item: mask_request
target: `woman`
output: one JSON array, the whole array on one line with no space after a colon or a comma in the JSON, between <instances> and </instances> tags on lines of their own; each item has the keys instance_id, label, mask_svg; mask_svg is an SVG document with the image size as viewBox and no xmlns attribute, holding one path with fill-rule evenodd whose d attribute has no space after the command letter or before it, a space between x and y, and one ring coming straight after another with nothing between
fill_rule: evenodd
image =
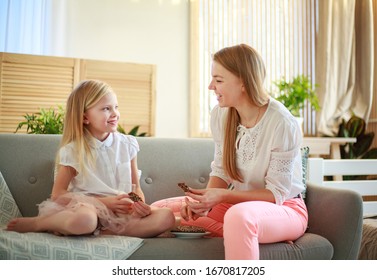
<instances>
[{"instance_id":1,"label":"woman","mask_svg":"<svg viewBox=\"0 0 377 280\"><path fill-rule=\"evenodd\" d=\"M211 111L211 128L215 145L215 155L211 166L212 170L207 188L203 190L191 189L186 194L185 202L181 204L182 199L178 198L171 203L172 199L156 202L157 207L167 206L176 211L179 206L183 224L201 226L212 232L212 236L224 236L225 259L259 259L259 243L270 243L295 240L305 233L308 218L306 206L300 194L303 190L301 156L300 150L302 139L300 127L290 112L280 103L268 95L263 86L265 75L264 64L259 54L249 46L242 44L222 49L213 55L212 78L209 88L215 92L219 104Z\"/></svg>"}]
</instances>

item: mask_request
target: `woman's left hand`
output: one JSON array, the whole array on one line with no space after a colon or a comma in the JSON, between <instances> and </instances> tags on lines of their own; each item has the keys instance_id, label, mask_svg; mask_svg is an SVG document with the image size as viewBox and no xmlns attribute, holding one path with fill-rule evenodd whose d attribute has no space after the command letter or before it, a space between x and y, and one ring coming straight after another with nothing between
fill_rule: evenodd
<instances>
[{"instance_id":1,"label":"woman's left hand","mask_svg":"<svg viewBox=\"0 0 377 280\"><path fill-rule=\"evenodd\" d=\"M186 198L186 202L191 211L200 216L206 216L211 208L220 203L223 202L225 196L227 191L226 189L216 188L209 188L205 189L191 189L191 192L184 193L195 201L191 201Z\"/></svg>"}]
</instances>

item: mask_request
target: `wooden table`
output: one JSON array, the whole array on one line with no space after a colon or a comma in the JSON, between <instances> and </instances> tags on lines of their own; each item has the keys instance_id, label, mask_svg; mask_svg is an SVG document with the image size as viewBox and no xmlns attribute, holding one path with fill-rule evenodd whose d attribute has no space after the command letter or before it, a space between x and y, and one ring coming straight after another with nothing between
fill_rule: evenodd
<instances>
[{"instance_id":1,"label":"wooden table","mask_svg":"<svg viewBox=\"0 0 377 280\"><path fill-rule=\"evenodd\" d=\"M355 138L333 137L303 137L303 146L308 146L310 150L309 153L312 156L318 157L321 155L330 155L330 158L335 159L341 159L340 152L340 145L343 145L347 143L355 143L357 139Z\"/></svg>"},{"instance_id":2,"label":"wooden table","mask_svg":"<svg viewBox=\"0 0 377 280\"><path fill-rule=\"evenodd\" d=\"M341 159L340 150L340 145L343 145L347 143L354 143L358 140L355 138L333 137L303 137L303 146L309 146L309 156L314 157L319 157L322 155L330 155L330 159ZM343 180L341 175L335 175L334 179L339 181Z\"/></svg>"}]
</instances>

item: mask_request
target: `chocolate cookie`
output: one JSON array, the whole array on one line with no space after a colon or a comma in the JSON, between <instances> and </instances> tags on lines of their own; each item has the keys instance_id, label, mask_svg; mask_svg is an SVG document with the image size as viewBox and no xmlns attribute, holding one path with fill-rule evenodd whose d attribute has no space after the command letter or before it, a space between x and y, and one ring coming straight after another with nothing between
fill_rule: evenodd
<instances>
[{"instance_id":1,"label":"chocolate cookie","mask_svg":"<svg viewBox=\"0 0 377 280\"><path fill-rule=\"evenodd\" d=\"M190 190L188 186L184 183L178 183L178 186L185 192L190 192Z\"/></svg>"},{"instance_id":2,"label":"chocolate cookie","mask_svg":"<svg viewBox=\"0 0 377 280\"><path fill-rule=\"evenodd\" d=\"M128 193L130 199L135 202L142 201L141 197L134 192L129 192L131 193Z\"/></svg>"},{"instance_id":3,"label":"chocolate cookie","mask_svg":"<svg viewBox=\"0 0 377 280\"><path fill-rule=\"evenodd\" d=\"M172 233L177 232L194 233L205 233L206 231L206 229L202 227L197 226L185 225L180 225L182 226L178 226L171 230Z\"/></svg>"}]
</instances>

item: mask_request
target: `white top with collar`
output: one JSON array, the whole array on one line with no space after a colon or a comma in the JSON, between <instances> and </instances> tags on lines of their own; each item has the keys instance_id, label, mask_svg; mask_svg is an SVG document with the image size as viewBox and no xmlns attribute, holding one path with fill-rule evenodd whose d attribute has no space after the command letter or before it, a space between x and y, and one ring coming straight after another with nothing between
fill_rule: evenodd
<instances>
[{"instance_id":1,"label":"white top with collar","mask_svg":"<svg viewBox=\"0 0 377 280\"><path fill-rule=\"evenodd\" d=\"M211 111L211 127L212 133L215 143L215 154L214 159L211 165L212 170L209 176L216 176L221 178L228 183L233 183L235 189L242 190L249 190L266 188L272 191L276 201L276 204L280 205L286 200L295 197L304 190L301 153L302 135L301 130L296 120L292 115L282 104L271 97L266 112L258 123L252 128L246 128L240 124L237 129L236 148L237 166L243 178L244 182L234 181L227 176L222 167L224 123L228 108L221 108L217 106Z\"/></svg>"},{"instance_id":2,"label":"white top with collar","mask_svg":"<svg viewBox=\"0 0 377 280\"><path fill-rule=\"evenodd\" d=\"M80 173L75 176L68 187L68 191L75 192L80 192L85 194L104 195L116 195L132 191L131 165L131 161L137 154L139 150L139 146L135 137L116 132L111 134L102 142L94 138L92 149L97 156L95 162L95 167L92 169L87 169L85 174ZM71 166L77 171L79 170L78 165L79 165L76 155L74 143L70 143L60 149L60 164L66 166Z\"/></svg>"}]
</instances>

